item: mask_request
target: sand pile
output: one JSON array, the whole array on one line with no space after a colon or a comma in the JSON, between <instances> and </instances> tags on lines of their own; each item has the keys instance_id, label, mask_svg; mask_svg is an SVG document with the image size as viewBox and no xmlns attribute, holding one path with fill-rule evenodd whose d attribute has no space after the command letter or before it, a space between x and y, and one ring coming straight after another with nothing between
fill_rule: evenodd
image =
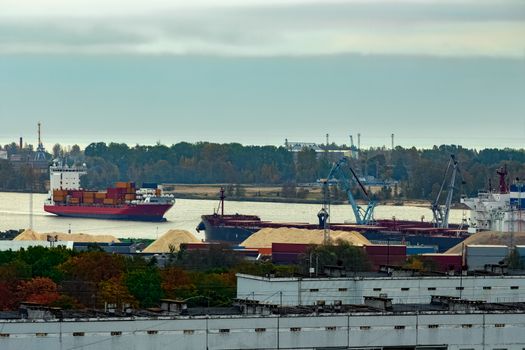
<instances>
[{"instance_id":1,"label":"sand pile","mask_svg":"<svg viewBox=\"0 0 525 350\"><path fill-rule=\"evenodd\" d=\"M57 236L59 241L87 242L113 242L117 243L120 242L117 238L111 235L95 235L80 233L71 233L73 234L55 232L45 233L39 233L30 229L27 229L21 233L13 239L18 241L31 240L47 240L47 235Z\"/></svg>"},{"instance_id":2,"label":"sand pile","mask_svg":"<svg viewBox=\"0 0 525 350\"><path fill-rule=\"evenodd\" d=\"M265 228L258 231L253 234L239 245L251 248L271 248L272 243L291 243L314 244L322 244L324 240L324 231L319 229L314 230L291 228L282 227L284 228ZM333 241L340 239L347 241L357 246L367 245L372 244L363 236L357 232L342 231L330 230L330 236Z\"/></svg>"},{"instance_id":3,"label":"sand pile","mask_svg":"<svg viewBox=\"0 0 525 350\"><path fill-rule=\"evenodd\" d=\"M463 245L510 245L512 241L512 245L525 245L525 232L512 232L514 233L504 232L487 231L485 232L479 232L474 234L470 236L462 242L453 247L449 249L446 253L453 254L461 254Z\"/></svg>"},{"instance_id":4,"label":"sand pile","mask_svg":"<svg viewBox=\"0 0 525 350\"><path fill-rule=\"evenodd\" d=\"M149 253L161 253L170 252L170 246L174 247L175 251L179 251L181 243L196 243L201 242L194 235L189 232L185 230L169 230L146 248L142 251Z\"/></svg>"}]
</instances>

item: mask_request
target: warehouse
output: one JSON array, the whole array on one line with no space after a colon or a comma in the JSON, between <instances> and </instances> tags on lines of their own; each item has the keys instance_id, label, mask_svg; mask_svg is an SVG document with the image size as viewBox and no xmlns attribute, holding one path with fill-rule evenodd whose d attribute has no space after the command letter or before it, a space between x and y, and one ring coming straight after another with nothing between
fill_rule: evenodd
<instances>
[{"instance_id":1,"label":"warehouse","mask_svg":"<svg viewBox=\"0 0 525 350\"><path fill-rule=\"evenodd\" d=\"M347 349L448 349L454 350L509 349L521 349L525 341L525 304L490 304L445 297L435 297L429 305L392 305L388 299L374 298L367 300L371 305L347 305L337 309L320 309L316 307L260 309L260 314L247 314L247 304L240 307L237 313L221 314L214 310L205 315L176 315L147 316L142 313L130 314L120 317L113 315L84 316L78 313L38 319L8 318L0 312L0 348L4 350L29 349L38 344L38 349L127 349L203 349L328 349L332 348Z\"/></svg>"},{"instance_id":2,"label":"warehouse","mask_svg":"<svg viewBox=\"0 0 525 350\"><path fill-rule=\"evenodd\" d=\"M443 295L493 302L525 302L525 276L487 275L452 276L403 276L393 277L376 274L359 274L349 277L264 277L242 274L237 274L237 298L255 300L268 303L293 306L302 305L314 305L319 299L331 304L336 300L346 304L362 304L364 296L386 296L392 299L394 303L429 303L432 295Z\"/></svg>"}]
</instances>

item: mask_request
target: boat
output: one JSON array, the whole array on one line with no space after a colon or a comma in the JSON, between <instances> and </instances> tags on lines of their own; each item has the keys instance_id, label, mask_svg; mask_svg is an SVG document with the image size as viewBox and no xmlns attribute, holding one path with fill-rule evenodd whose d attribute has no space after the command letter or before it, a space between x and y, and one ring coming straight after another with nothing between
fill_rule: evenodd
<instances>
[{"instance_id":1,"label":"boat","mask_svg":"<svg viewBox=\"0 0 525 350\"><path fill-rule=\"evenodd\" d=\"M484 230L504 232L521 232L525 230L525 216L523 210L525 207L525 183L521 182L517 180L509 186L506 178L508 174L505 166L497 170L499 178L499 184L497 189L493 189L490 183L488 190L479 191L477 197L467 198L463 197L460 201L470 209L470 214L469 225L472 231L477 230Z\"/></svg>"},{"instance_id":2,"label":"boat","mask_svg":"<svg viewBox=\"0 0 525 350\"><path fill-rule=\"evenodd\" d=\"M348 231L357 231L374 243L436 246L439 252L444 252L462 241L468 237L468 232L462 225L450 224L448 228L435 227L432 222L422 221L398 220L393 218L389 219L375 220L371 224L329 223L329 230ZM319 224L305 223L294 223L263 221L258 215L224 214L224 204L225 198L224 189L221 189L219 206L217 211L212 214L201 216L201 221L195 230L204 232L206 242L219 242L234 245L241 243L254 233L264 228L280 228L284 227L291 228L319 230L325 228L324 217L319 211Z\"/></svg>"},{"instance_id":3,"label":"boat","mask_svg":"<svg viewBox=\"0 0 525 350\"><path fill-rule=\"evenodd\" d=\"M69 166L55 162L50 168L50 185L49 196L44 205L44 211L60 216L105 219L135 220L142 221L165 221L164 215L176 202L172 195L163 195L161 187L154 183L143 183L142 188L136 188L135 182L116 182L115 187L111 187L104 191L90 191L81 188L80 177L88 172L85 165L79 166Z\"/></svg>"}]
</instances>

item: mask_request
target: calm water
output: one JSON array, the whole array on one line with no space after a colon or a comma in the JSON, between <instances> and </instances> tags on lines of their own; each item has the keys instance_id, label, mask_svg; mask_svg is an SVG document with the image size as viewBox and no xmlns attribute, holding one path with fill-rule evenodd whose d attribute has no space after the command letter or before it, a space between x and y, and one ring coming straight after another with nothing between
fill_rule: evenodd
<instances>
[{"instance_id":1,"label":"calm water","mask_svg":"<svg viewBox=\"0 0 525 350\"><path fill-rule=\"evenodd\" d=\"M218 201L212 200L198 200L178 199L173 207L166 215L167 222L158 223L74 218L62 218L44 212L43 205L47 195L41 194L33 194L33 229L39 232L66 232L70 227L73 232L96 234L110 234L120 237L128 237L155 238L171 229L185 229L195 234L200 239L204 238L203 233L198 234L194 229L200 221L200 216L204 214L211 214L218 205ZM238 213L259 215L262 220L290 222L306 222L315 223L317 219L317 213L321 206L317 204L296 204L245 202L226 202L226 213ZM24 229L30 227L30 194L0 192L0 230L13 229ZM425 220L430 220L432 216L431 210L426 208L403 206L378 206L375 210L376 219L388 218L420 220L421 216L425 216ZM342 222L353 219L352 211L349 205L332 205L331 210L332 222ZM449 221L460 223L464 214L464 210L452 210Z\"/></svg>"}]
</instances>

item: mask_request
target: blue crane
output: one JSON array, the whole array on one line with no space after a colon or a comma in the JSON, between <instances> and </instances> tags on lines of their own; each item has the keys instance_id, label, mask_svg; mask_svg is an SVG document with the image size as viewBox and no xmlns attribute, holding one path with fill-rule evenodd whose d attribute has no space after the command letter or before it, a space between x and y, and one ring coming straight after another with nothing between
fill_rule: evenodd
<instances>
[{"instance_id":1,"label":"blue crane","mask_svg":"<svg viewBox=\"0 0 525 350\"><path fill-rule=\"evenodd\" d=\"M348 198L348 202L351 206L355 217L356 223L360 225L368 225L374 223L373 214L376 203L375 201L371 200L365 188L354 171L350 166L348 157L343 157L333 165L326 179L325 186L327 186L333 180L337 180L337 182L346 193ZM363 198L367 203L366 209L358 205L352 193L352 180L358 184ZM351 178L348 177L343 168L345 166L349 169L352 176Z\"/></svg>"},{"instance_id":2,"label":"blue crane","mask_svg":"<svg viewBox=\"0 0 525 350\"><path fill-rule=\"evenodd\" d=\"M436 227L445 229L449 227L449 215L455 187L455 182L458 171L462 177L457 161L454 155L451 155L445 173L444 178L439 191L436 198L431 207L433 214ZM446 185L448 173L451 172L449 184L447 190L447 196L444 205L440 205L439 202L440 197ZM462 179L462 185L464 182L463 177Z\"/></svg>"}]
</instances>

